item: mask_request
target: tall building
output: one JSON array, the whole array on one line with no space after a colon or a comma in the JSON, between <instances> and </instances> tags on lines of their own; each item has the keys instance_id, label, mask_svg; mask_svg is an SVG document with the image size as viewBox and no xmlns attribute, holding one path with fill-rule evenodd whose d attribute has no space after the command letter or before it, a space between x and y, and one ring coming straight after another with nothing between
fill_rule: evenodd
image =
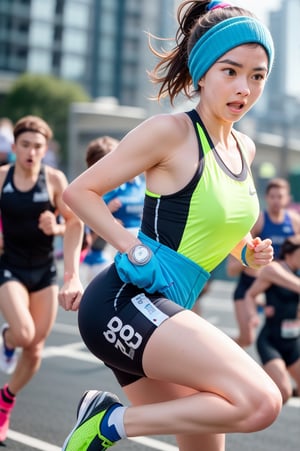
<instances>
[{"instance_id":1,"label":"tall building","mask_svg":"<svg viewBox=\"0 0 300 451\"><path fill-rule=\"evenodd\" d=\"M300 30L299 26L300 18L300 4L299 0L286 0L282 2L281 9L275 12L270 16L271 28L275 41L278 52L278 63L276 68L278 75L278 89L287 95L296 97L300 99L300 87L299 83L300 73Z\"/></svg>"},{"instance_id":2,"label":"tall building","mask_svg":"<svg viewBox=\"0 0 300 451\"><path fill-rule=\"evenodd\" d=\"M146 71L153 66L154 60L148 48L147 31L162 37L174 36L174 12L174 0L101 0L0 0L0 92L7 90L11 81L17 76L25 72L40 74L51 74L69 80L80 82L93 98L102 97L115 97L122 105L144 106L150 92L149 83Z\"/></svg>"},{"instance_id":3,"label":"tall building","mask_svg":"<svg viewBox=\"0 0 300 451\"><path fill-rule=\"evenodd\" d=\"M300 124L300 86L298 81L300 77L300 0L282 0L279 9L269 13L268 21L268 25L274 40L275 50L275 59L273 69L267 82L264 94L257 104L247 117L240 122L239 127L244 131L248 130L251 119L253 132L257 134L256 139L260 139L259 133L269 133L268 140L278 136L278 144L284 147L288 147L288 142L292 139L300 140L299 122Z\"/></svg>"},{"instance_id":4,"label":"tall building","mask_svg":"<svg viewBox=\"0 0 300 451\"><path fill-rule=\"evenodd\" d=\"M299 82L300 76L300 4L299 0L283 0L280 9L270 13L270 28L274 41L276 52L274 68L267 85L268 100L267 109L280 117L284 114L289 116L289 121L292 122L294 116L300 118L300 86Z\"/></svg>"}]
</instances>

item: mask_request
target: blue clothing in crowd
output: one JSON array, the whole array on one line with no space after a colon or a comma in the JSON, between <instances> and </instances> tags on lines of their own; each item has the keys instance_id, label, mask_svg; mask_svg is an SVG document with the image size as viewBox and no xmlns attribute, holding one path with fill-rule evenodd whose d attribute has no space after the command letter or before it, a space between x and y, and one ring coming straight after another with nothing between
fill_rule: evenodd
<instances>
[{"instance_id":1,"label":"blue clothing in crowd","mask_svg":"<svg viewBox=\"0 0 300 451\"><path fill-rule=\"evenodd\" d=\"M142 216L144 200L145 190L145 180L143 176L137 176L131 181L126 182L114 190L104 195L104 199L107 204L111 201L116 198L121 202L122 206L115 212L113 214L115 218L121 221L125 228L138 228L140 225Z\"/></svg>"}]
</instances>

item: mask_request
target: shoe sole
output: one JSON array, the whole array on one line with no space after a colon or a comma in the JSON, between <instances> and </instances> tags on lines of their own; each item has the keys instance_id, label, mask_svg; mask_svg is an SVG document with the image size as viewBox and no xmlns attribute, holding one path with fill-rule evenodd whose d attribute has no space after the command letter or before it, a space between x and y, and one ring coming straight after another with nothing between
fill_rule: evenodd
<instances>
[{"instance_id":1,"label":"shoe sole","mask_svg":"<svg viewBox=\"0 0 300 451\"><path fill-rule=\"evenodd\" d=\"M66 451L67 449L68 443L72 435L79 425L90 407L93 400L99 395L99 391L95 390L91 390L84 393L82 397L78 407L78 414L77 421L70 433L63 444L62 451ZM103 401L107 394L107 392L102 392L102 394L99 400L99 403Z\"/></svg>"}]
</instances>

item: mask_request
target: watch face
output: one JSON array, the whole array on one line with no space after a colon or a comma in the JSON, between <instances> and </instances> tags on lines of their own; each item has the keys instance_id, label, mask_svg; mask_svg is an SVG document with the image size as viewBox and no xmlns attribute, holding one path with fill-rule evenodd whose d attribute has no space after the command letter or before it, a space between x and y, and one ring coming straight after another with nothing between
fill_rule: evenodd
<instances>
[{"instance_id":1,"label":"watch face","mask_svg":"<svg viewBox=\"0 0 300 451\"><path fill-rule=\"evenodd\" d=\"M151 251L147 246L141 245L137 245L132 249L131 256L134 263L138 265L142 265L147 264L151 257Z\"/></svg>"}]
</instances>

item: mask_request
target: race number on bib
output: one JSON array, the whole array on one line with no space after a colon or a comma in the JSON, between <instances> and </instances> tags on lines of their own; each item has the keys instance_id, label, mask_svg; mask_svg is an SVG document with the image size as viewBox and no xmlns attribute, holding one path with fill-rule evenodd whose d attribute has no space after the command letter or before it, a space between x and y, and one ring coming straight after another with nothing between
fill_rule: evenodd
<instances>
[{"instance_id":1,"label":"race number on bib","mask_svg":"<svg viewBox=\"0 0 300 451\"><path fill-rule=\"evenodd\" d=\"M281 337L286 339L291 338L296 338L300 336L300 319L295 319L291 320L286 320L282 321L281 326Z\"/></svg>"}]
</instances>

